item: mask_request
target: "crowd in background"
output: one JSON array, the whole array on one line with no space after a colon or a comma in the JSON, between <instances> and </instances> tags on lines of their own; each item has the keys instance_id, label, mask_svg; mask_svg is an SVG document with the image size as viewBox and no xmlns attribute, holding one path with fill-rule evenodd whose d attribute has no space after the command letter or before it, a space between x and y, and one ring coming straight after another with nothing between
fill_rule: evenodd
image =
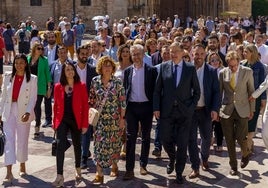
<instances>
[{"instance_id":1,"label":"crowd in background","mask_svg":"<svg viewBox=\"0 0 268 188\"><path fill-rule=\"evenodd\" d=\"M161 158L162 146L168 154L170 161L167 167L168 175L175 170L177 183L184 183L182 178L188 147L192 171L188 178L195 178L199 176L199 165L204 170L209 170L209 149L213 144L216 152L222 152L225 137L230 160L231 175L237 175L237 164L234 144L237 139L242 151L241 168L246 168L250 155L254 154L254 138L259 114L263 113L266 103L266 92L262 93L266 88L268 64L268 17L260 16L256 18L231 18L227 20L200 15L196 20L188 16L185 21L176 16L162 20L155 15L146 19L137 17L115 20L111 24L108 15L95 21L96 37L82 45L83 37L87 28L78 14L73 25L67 17L61 17L58 25L51 16L45 24L47 31L39 31L34 21L30 18L24 22L20 22L16 31L10 23L0 22L0 69L1 79L0 84L5 92L7 85L2 85L3 64L13 64L13 75L18 69L18 59L26 60L30 67L24 65L25 72L18 72L23 76L29 67L31 73L37 77L37 93L35 106L25 112L27 116L34 111L35 119L35 138L39 139L41 123L41 104L44 98L45 108L45 121L41 127L52 127L61 134L57 135L59 152L57 156L57 177L53 184L55 186L62 186L64 181L63 172L64 150L68 149L66 135L71 130L75 153L76 182L81 181L81 169L87 168L87 161L92 151L97 170L93 183L102 184L104 180L102 169L112 166L110 177L118 176L117 162L120 157L126 160L126 171L123 180L134 179L134 168L136 139L139 135L143 141L140 156L140 175L146 175L148 161L153 114L157 122L155 133L153 155ZM95 128L87 123L88 114L81 116L81 108L88 111L88 106L77 104L75 96L82 99L88 98L89 107L101 108L100 120ZM5 160L7 167L6 181L12 181L11 165L16 162ZM263 124L263 142L268 147L267 125ZM201 159L199 159L197 140L198 129L201 137ZM27 54L27 59L16 56L16 44L20 54ZM26 174L24 157L22 161L21 171L22 175ZM90 149L90 139L94 135L94 149ZM78 90L85 90L85 95L80 96ZM184 139L178 140L177 135L185 135ZM163 125L174 127L165 131ZM188 75L188 79L183 79L186 71ZM180 87L185 93L175 90ZM29 138L29 130L24 137ZM245 81L239 80L242 74ZM19 102L18 96L13 102ZM55 103L52 110L53 96ZM166 105L161 103L167 99ZM174 96L169 94L179 92ZM231 126L237 127L234 131ZM237 99L236 92L240 94ZM171 79L175 75L175 81Z\"/></svg>"}]
</instances>

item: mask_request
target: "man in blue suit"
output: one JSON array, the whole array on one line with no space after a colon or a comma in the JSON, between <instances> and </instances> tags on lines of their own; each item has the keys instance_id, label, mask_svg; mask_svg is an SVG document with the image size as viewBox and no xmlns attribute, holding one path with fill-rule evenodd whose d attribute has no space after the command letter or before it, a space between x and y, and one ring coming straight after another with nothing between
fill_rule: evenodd
<instances>
[{"instance_id":1,"label":"man in blue suit","mask_svg":"<svg viewBox=\"0 0 268 188\"><path fill-rule=\"evenodd\" d=\"M183 179L182 174L185 166L187 155L187 148L192 117L200 96L200 88L195 68L192 64L184 62L182 57L184 53L182 45L174 41L170 46L171 61L161 64L155 87L153 102L153 106L154 114L157 119L160 118L160 138L163 144L163 146L169 157L170 162L167 166L167 174L171 174L175 167L175 161L176 163L176 182L179 184L183 184ZM178 147L176 151L175 145Z\"/></svg>"},{"instance_id":2,"label":"man in blue suit","mask_svg":"<svg viewBox=\"0 0 268 188\"><path fill-rule=\"evenodd\" d=\"M130 180L134 178L135 154L136 142L139 124L139 121L141 126L142 140L141 152L140 157L140 174L144 175L148 174L146 167L148 163L148 159L150 146L150 137L152 124L153 112L153 94L157 72L156 68L149 65L143 62L144 50L143 46L139 44L135 44L130 47L130 54L134 65L127 68L124 73L124 87L126 91L126 100L127 104L126 113L126 120L127 124L126 128L127 132L126 153L126 172L123 178L125 180Z\"/></svg>"},{"instance_id":3,"label":"man in blue suit","mask_svg":"<svg viewBox=\"0 0 268 188\"><path fill-rule=\"evenodd\" d=\"M190 133L188 146L190 159L191 163L192 171L189 175L189 179L195 178L199 176L199 169L200 163L198 146L197 142L197 138L198 128L201 138L201 149L202 169L207 171L209 167L208 164L209 152L210 148L212 133L212 128L211 121L218 121L218 113L220 106L220 91L218 78L217 74L217 70L215 69L205 62L206 55L205 48L202 44L198 44L193 47L193 54L194 64L196 69L200 87L201 94L194 112Z\"/></svg>"}]
</instances>

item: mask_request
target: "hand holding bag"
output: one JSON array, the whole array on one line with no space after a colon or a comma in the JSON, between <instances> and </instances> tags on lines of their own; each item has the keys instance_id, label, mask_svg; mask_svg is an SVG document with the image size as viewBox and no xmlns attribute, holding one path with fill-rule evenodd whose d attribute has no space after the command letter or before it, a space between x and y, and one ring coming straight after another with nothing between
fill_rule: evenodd
<instances>
[{"instance_id":1,"label":"hand holding bag","mask_svg":"<svg viewBox=\"0 0 268 188\"><path fill-rule=\"evenodd\" d=\"M56 156L57 152L57 143L58 145L56 137L56 131L54 131L54 134L52 144L52 153L51 151L52 156ZM68 140L67 138L66 140L66 144L65 151L71 146L71 144Z\"/></svg>"},{"instance_id":2,"label":"hand holding bag","mask_svg":"<svg viewBox=\"0 0 268 188\"><path fill-rule=\"evenodd\" d=\"M2 156L4 152L5 143L6 141L5 134L3 130L3 123L1 120L0 131L0 156Z\"/></svg>"},{"instance_id":3,"label":"hand holding bag","mask_svg":"<svg viewBox=\"0 0 268 188\"><path fill-rule=\"evenodd\" d=\"M89 124L93 126L94 127L96 126L99 119L101 113L105 104L106 100L107 100L109 91L111 87L111 85L112 84L108 83L109 84L104 96L104 97L99 107L99 110L98 110L94 108L90 108L89 111Z\"/></svg>"}]
</instances>

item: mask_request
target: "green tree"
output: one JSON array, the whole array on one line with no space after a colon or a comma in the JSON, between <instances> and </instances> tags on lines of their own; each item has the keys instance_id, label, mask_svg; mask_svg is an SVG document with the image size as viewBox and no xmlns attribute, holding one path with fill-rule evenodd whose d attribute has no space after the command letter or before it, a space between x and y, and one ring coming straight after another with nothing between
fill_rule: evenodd
<instances>
[{"instance_id":1,"label":"green tree","mask_svg":"<svg viewBox=\"0 0 268 188\"><path fill-rule=\"evenodd\" d=\"M259 15L268 15L268 0L252 0L252 15L253 17L257 17Z\"/></svg>"}]
</instances>

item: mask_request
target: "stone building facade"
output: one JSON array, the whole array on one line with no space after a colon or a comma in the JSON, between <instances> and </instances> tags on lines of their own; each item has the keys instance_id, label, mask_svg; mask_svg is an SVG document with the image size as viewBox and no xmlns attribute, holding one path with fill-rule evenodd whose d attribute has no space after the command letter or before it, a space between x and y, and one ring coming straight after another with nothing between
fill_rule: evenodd
<instances>
[{"instance_id":1,"label":"stone building facade","mask_svg":"<svg viewBox=\"0 0 268 188\"><path fill-rule=\"evenodd\" d=\"M46 20L51 16L56 20L61 16L66 16L71 20L74 14L73 10L81 15L84 21L89 28L93 28L94 22L91 20L94 15L109 15L111 22L114 19L124 18L128 16L131 17L135 15L145 17L152 16L155 12L162 20L169 16L172 18L174 14L178 14L183 19L190 15L190 16L195 17L201 14L206 15L210 15L213 17L221 17L221 13L227 11L234 11L239 13L239 15L243 17L251 15L252 0L0 0L0 18L15 25L22 20L26 20L29 16L42 28L44 28Z\"/></svg>"}]
</instances>

